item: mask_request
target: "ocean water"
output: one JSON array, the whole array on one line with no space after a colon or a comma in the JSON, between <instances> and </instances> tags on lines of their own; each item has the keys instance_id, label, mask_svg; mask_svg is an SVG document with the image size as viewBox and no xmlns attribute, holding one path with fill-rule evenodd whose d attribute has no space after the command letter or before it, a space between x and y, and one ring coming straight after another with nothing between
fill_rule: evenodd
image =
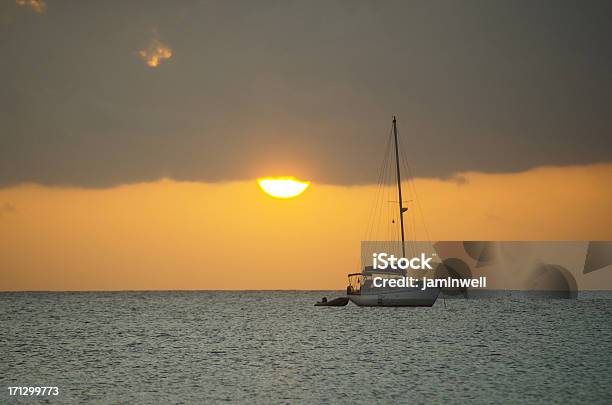
<instances>
[{"instance_id":1,"label":"ocean water","mask_svg":"<svg viewBox=\"0 0 612 405\"><path fill-rule=\"evenodd\" d=\"M1 293L0 364L0 403L40 402L97 403L212 403L228 401L242 403L612 403L612 293L582 293L577 300L534 299L519 297L468 299L439 300L433 308L360 308L350 303L345 307L313 307L313 303L324 295L331 299L341 293L292 291L262 292L127 292L105 293ZM8 386L58 386L59 395L42 397L9 396Z\"/></svg>"}]
</instances>

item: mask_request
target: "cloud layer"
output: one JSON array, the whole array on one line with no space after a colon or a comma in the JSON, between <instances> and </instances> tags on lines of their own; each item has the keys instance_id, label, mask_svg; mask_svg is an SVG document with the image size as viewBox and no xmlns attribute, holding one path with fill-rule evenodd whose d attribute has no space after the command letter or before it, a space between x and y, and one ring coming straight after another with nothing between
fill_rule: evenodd
<instances>
[{"instance_id":1,"label":"cloud layer","mask_svg":"<svg viewBox=\"0 0 612 405\"><path fill-rule=\"evenodd\" d=\"M112 8L106 2L57 2L44 18L30 18L12 3L0 5L2 38L0 76L6 85L0 95L0 187L26 182L102 187L168 177L179 180L227 181L285 174L332 184L375 183L393 113L399 117L400 136L417 175L446 178L463 171L516 172L543 165L569 165L611 161L612 50L609 45L612 5L608 2L541 1L536 4L500 1L472 2L323 2L319 3L237 2L199 3L177 7L172 3L151 0L146 8L128 1ZM151 26L157 26L165 34L144 49L140 48ZM151 70L134 60L135 49L147 65L160 67Z\"/></svg>"}]
</instances>

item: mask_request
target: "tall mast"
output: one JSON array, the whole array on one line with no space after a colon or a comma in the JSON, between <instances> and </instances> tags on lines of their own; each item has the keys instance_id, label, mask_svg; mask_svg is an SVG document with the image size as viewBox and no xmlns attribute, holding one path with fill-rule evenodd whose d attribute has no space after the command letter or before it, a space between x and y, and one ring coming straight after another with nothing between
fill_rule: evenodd
<instances>
[{"instance_id":1,"label":"tall mast","mask_svg":"<svg viewBox=\"0 0 612 405\"><path fill-rule=\"evenodd\" d=\"M393 120L393 129L395 148L396 166L397 178L397 182L399 201L399 211L401 231L402 253L402 257L406 257L405 252L405 240L404 227L403 214L406 210L403 206L402 193L401 183L400 168L399 157L398 144L397 129L396 118L394 115Z\"/></svg>"}]
</instances>

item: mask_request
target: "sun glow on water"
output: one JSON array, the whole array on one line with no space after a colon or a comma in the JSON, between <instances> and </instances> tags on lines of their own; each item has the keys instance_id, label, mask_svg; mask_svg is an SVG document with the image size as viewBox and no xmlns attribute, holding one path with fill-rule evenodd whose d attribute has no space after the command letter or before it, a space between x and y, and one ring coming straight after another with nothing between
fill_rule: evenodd
<instances>
[{"instance_id":1,"label":"sun glow on water","mask_svg":"<svg viewBox=\"0 0 612 405\"><path fill-rule=\"evenodd\" d=\"M304 192L309 186L310 182L297 180L295 177L265 177L257 180L259 187L267 194L273 197L283 199L293 198L298 196Z\"/></svg>"}]
</instances>

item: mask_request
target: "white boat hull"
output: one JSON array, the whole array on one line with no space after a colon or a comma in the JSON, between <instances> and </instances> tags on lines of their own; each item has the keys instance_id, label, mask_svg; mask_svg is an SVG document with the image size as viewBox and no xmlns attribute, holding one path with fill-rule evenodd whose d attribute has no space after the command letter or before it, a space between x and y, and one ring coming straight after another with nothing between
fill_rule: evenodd
<instances>
[{"instance_id":1,"label":"white boat hull","mask_svg":"<svg viewBox=\"0 0 612 405\"><path fill-rule=\"evenodd\" d=\"M410 306L414 307L423 306L432 306L436 301L440 291L438 288L428 288L424 290L417 288L395 288L394 291L369 292L365 294L352 294L348 295L349 299L358 306Z\"/></svg>"}]
</instances>

